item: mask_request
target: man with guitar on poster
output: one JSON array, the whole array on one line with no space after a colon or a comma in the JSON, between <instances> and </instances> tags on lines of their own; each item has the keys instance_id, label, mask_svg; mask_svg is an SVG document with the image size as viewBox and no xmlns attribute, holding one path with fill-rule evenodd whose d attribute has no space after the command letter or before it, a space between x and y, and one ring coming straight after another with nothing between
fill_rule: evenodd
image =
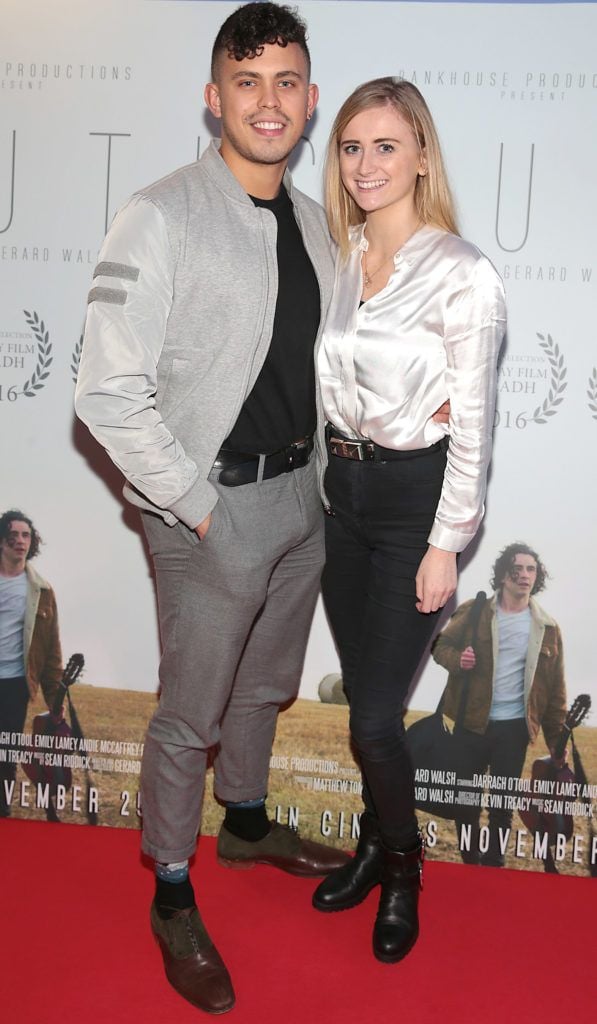
<instances>
[{"instance_id":1,"label":"man with guitar on poster","mask_svg":"<svg viewBox=\"0 0 597 1024\"><path fill-rule=\"evenodd\" d=\"M518 779L522 771L529 741L533 744L542 728L547 747L553 752L566 718L566 695L562 641L559 627L533 597L545 587L547 572L537 553L525 543L512 543L501 552L493 567L491 584L495 596L486 600L481 610L474 648L471 644L470 613L473 601L466 602L457 609L447 626L436 638L432 649L433 659L449 671L442 709L445 715L456 720L466 677L468 688L461 735L463 748L469 752L469 776L480 774ZM504 837L512 822L512 810L492 806L489 811L489 847L483 854L479 850L479 808L464 808L455 820L463 862L500 867L504 865ZM463 827L472 825L470 848L463 841Z\"/></svg>"},{"instance_id":2,"label":"man with guitar on poster","mask_svg":"<svg viewBox=\"0 0 597 1024\"><path fill-rule=\"evenodd\" d=\"M23 732L29 700L35 697L40 687L48 707L52 708L63 674L62 659L56 603L52 588L29 563L38 554L41 539L30 518L17 510L9 510L0 516L0 750L7 752L7 758L14 747L10 735ZM0 817L9 817L11 788L16 776L16 763L0 760Z\"/></svg>"}]
</instances>

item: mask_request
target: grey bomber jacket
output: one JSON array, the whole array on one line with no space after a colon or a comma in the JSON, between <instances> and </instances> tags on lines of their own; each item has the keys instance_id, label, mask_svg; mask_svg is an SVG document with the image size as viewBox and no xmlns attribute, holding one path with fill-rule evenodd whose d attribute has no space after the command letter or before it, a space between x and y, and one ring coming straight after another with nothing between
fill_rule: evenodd
<instances>
[{"instance_id":1,"label":"grey bomber jacket","mask_svg":"<svg viewBox=\"0 0 597 1024\"><path fill-rule=\"evenodd\" d=\"M134 194L117 214L103 244L88 301L88 311L76 392L76 412L126 477L125 496L136 505L160 514L169 525L180 520L192 529L202 521L217 503L217 493L207 478L221 444L231 430L263 364L270 343L277 295L276 222L273 212L255 206L220 156L214 141L200 159ZM321 315L316 351L333 287L333 256L324 213L318 204L294 188L288 171L283 179L320 287ZM325 457L322 405L318 387L318 453L322 467Z\"/></svg>"}]
</instances>

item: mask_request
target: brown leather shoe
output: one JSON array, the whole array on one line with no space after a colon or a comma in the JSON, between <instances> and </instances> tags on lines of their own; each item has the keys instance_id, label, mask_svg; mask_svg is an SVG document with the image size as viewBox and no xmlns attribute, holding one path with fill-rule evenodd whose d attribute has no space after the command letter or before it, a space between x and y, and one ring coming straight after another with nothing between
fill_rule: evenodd
<instances>
[{"instance_id":1,"label":"brown leather shoe","mask_svg":"<svg viewBox=\"0 0 597 1024\"><path fill-rule=\"evenodd\" d=\"M224 866L234 868L249 868L258 863L270 865L295 875L310 877L322 876L346 864L351 859L348 853L313 841L301 838L297 831L273 821L268 836L254 843L236 837L222 825L219 832L217 848L218 862Z\"/></svg>"},{"instance_id":2,"label":"brown leather shoe","mask_svg":"<svg viewBox=\"0 0 597 1024\"><path fill-rule=\"evenodd\" d=\"M176 991L191 1004L206 1012L216 1014L226 1012L234 1006L235 997L228 971L207 932L196 907L176 912L172 918L164 920L157 914L156 906L152 904L150 916L151 927L162 953L167 978Z\"/></svg>"}]
</instances>

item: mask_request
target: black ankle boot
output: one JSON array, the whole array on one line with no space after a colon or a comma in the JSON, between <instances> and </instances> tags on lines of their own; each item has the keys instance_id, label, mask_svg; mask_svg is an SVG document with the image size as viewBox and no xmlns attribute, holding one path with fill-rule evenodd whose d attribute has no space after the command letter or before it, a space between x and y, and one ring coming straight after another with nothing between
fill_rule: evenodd
<instances>
[{"instance_id":1,"label":"black ankle boot","mask_svg":"<svg viewBox=\"0 0 597 1024\"><path fill-rule=\"evenodd\" d=\"M422 886L422 875L424 852L424 844L421 834L416 846L411 851L401 852L383 847L384 859L380 903L373 933L373 950L376 958L387 963L393 963L402 959L413 948L419 933L418 910L419 891Z\"/></svg>"},{"instance_id":2,"label":"black ankle boot","mask_svg":"<svg viewBox=\"0 0 597 1024\"><path fill-rule=\"evenodd\" d=\"M383 852L377 819L370 812L364 811L360 820L360 834L354 858L346 865L330 873L318 887L313 895L312 903L315 908L324 912L338 911L348 909L361 903L375 885L380 884L383 861Z\"/></svg>"}]
</instances>

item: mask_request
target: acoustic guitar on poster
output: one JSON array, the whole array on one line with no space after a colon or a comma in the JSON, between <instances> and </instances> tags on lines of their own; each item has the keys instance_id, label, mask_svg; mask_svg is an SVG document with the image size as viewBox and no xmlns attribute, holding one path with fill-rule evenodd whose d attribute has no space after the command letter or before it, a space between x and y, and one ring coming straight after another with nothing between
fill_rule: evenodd
<instances>
[{"instance_id":1,"label":"acoustic guitar on poster","mask_svg":"<svg viewBox=\"0 0 597 1024\"><path fill-rule=\"evenodd\" d=\"M70 688L79 678L84 666L84 655L77 653L70 657L64 670L59 689L55 697L51 710L36 715L33 720L31 749L33 753L31 761L22 765L27 776L35 785L48 786L48 805L46 809L46 816L49 821L60 822L55 805L56 794L60 785L66 792L72 787L72 769L64 764L64 757L56 748L66 748L69 740L79 744L85 739L78 718L70 697ZM97 813L90 808L89 792L90 787L89 770L85 769L87 784L87 819L90 824L97 824ZM68 704L70 723L66 719L63 709L65 698Z\"/></svg>"},{"instance_id":2,"label":"acoustic guitar on poster","mask_svg":"<svg viewBox=\"0 0 597 1024\"><path fill-rule=\"evenodd\" d=\"M573 815L559 810L545 809L546 798L542 794L547 794L548 806L557 805L565 805L571 801L559 799L558 794L574 792L571 785L577 782L577 777L567 763L559 764L564 756L567 744L574 729L580 725L587 715L591 706L591 697L587 694L582 694L576 697L568 713L552 754L535 760L532 766L531 778L532 784L531 788L532 796L530 809L518 811L525 826L532 832L547 833L551 845L560 834L568 840L572 837L574 828Z\"/></svg>"}]
</instances>

